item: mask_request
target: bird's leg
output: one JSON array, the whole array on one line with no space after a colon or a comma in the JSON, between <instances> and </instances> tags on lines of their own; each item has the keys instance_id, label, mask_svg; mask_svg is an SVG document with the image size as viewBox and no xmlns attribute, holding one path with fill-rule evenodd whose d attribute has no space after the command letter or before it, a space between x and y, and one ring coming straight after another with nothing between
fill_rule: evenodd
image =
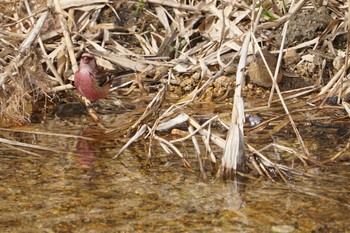
<instances>
[{"instance_id":1,"label":"bird's leg","mask_svg":"<svg viewBox=\"0 0 350 233\"><path fill-rule=\"evenodd\" d=\"M78 96L81 98L79 98L81 103L87 108L87 112L88 114L92 119L95 123L99 124L101 121L95 110L93 109L91 101L87 99L87 98L83 96Z\"/></svg>"},{"instance_id":2,"label":"bird's leg","mask_svg":"<svg viewBox=\"0 0 350 233\"><path fill-rule=\"evenodd\" d=\"M81 99L83 103L87 108L91 108L92 106L92 105L91 101L86 98L87 97L81 96Z\"/></svg>"}]
</instances>

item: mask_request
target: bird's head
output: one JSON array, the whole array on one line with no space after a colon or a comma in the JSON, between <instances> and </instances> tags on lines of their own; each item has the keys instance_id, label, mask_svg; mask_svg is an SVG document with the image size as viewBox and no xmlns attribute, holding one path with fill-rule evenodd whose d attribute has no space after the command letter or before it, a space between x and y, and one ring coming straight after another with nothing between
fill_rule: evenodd
<instances>
[{"instance_id":1,"label":"bird's head","mask_svg":"<svg viewBox=\"0 0 350 233\"><path fill-rule=\"evenodd\" d=\"M80 65L88 65L93 68L96 66L96 62L95 58L92 54L88 53L83 53L80 60Z\"/></svg>"}]
</instances>

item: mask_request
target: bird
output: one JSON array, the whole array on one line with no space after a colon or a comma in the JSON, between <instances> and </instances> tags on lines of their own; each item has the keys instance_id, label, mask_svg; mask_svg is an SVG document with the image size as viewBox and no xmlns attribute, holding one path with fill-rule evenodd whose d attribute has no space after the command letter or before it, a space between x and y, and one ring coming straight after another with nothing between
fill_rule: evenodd
<instances>
[{"instance_id":1,"label":"bird","mask_svg":"<svg viewBox=\"0 0 350 233\"><path fill-rule=\"evenodd\" d=\"M80 61L79 68L74 75L74 84L78 92L83 96L90 101L94 101L106 98L108 94L111 84L113 80L106 70L97 65L95 57L91 54L86 52L82 54Z\"/></svg>"},{"instance_id":2,"label":"bird","mask_svg":"<svg viewBox=\"0 0 350 233\"><path fill-rule=\"evenodd\" d=\"M262 58L259 52L257 52L256 55L256 59L252 62L250 64L248 68L249 77L252 82L259 86L266 87L271 87L273 83L268 71ZM262 54L263 54L268 65L273 75L274 75L277 62L277 58L266 49L262 49ZM279 83L282 79L282 71L280 68L277 78L277 83Z\"/></svg>"}]
</instances>

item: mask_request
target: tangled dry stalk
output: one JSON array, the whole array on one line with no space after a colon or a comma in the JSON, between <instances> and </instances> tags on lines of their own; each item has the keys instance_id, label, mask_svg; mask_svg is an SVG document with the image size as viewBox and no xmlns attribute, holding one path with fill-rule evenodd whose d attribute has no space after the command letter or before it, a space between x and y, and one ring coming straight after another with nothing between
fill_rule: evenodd
<instances>
[{"instance_id":1,"label":"tangled dry stalk","mask_svg":"<svg viewBox=\"0 0 350 233\"><path fill-rule=\"evenodd\" d=\"M296 18L298 13L308 10L318 12L322 7L313 1L306 0L281 2L276 4L266 1L187 1L183 4L179 1L144 0L111 2L107 0L74 1L70 0L40 0L6 1L0 7L0 99L1 103L0 116L0 124L5 125L28 122L32 104L42 97L51 98L60 92L73 88L68 78L77 68L76 56L86 49L96 55L105 68L131 70L135 71L140 79L148 76L161 81L158 94L149 105L142 116L129 130L129 136L134 135L116 157L135 140L145 134L152 144L155 140L168 152L176 152L188 166L186 158L177 148L175 143L187 139L192 139L203 176L205 176L201 154L196 136L200 135L211 162L216 163L221 157L220 175L229 175L242 170L248 158L259 173L269 176L268 167L273 167L282 179L293 169L275 163L248 144L244 143L244 100L242 94L245 83L245 71L248 55L261 50L262 44L279 53L276 74L270 73L272 79L276 80L278 70L282 63L283 54L292 49L300 51L302 62L312 63L314 58L321 59L319 79L325 79L323 73L327 61L345 61L327 70L328 82L315 82L309 87L294 90L292 94L284 95L275 81L271 91L271 95L264 108L269 108L273 102L273 95L277 94L300 145L298 152L291 150L304 164L314 163L296 125L288 105L288 99L304 96L309 96L303 107L311 105L315 108L323 108L327 97L337 95L339 104L350 114L350 105L344 99L348 98L350 90L349 78L347 71L349 64L348 53L349 45L335 49L334 42L347 35L348 21L344 20L346 5L334 0L328 2L326 8L332 18L326 27L312 38L298 39L298 35L293 43L285 39L291 36L289 22ZM211 131L211 123L217 116L201 125L192 117L185 113L184 107L193 102L205 92L207 88L232 67L235 72L235 90L230 124L226 140ZM189 74L199 80L195 89L166 110L161 108L169 85L185 74ZM157 134L184 122L188 123L188 135L181 139L169 142ZM211 142L222 149L223 156L214 154ZM139 17L144 17L143 24L134 25ZM154 120L154 112L161 112L160 116ZM244 154L248 151L252 152L255 156ZM280 41L272 41L275 36ZM350 140L345 149L349 147Z\"/></svg>"}]
</instances>

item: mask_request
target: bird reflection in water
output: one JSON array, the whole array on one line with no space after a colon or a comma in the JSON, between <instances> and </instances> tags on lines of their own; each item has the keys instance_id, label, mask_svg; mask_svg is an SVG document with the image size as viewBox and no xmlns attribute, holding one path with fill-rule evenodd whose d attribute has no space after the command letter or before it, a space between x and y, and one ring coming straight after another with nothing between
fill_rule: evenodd
<instances>
[{"instance_id":1,"label":"bird reflection in water","mask_svg":"<svg viewBox=\"0 0 350 233\"><path fill-rule=\"evenodd\" d=\"M83 130L81 134L81 137L79 137L76 146L76 161L79 166L84 169L92 169L96 161L97 143L94 136L93 132L92 132L88 130Z\"/></svg>"}]
</instances>

